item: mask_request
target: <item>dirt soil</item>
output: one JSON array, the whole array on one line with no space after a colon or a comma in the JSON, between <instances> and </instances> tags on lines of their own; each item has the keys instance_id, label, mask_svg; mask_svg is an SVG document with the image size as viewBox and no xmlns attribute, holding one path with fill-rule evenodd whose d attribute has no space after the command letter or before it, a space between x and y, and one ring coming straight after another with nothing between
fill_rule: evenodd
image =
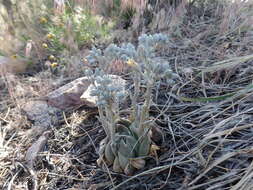
<instances>
[{"instance_id":1,"label":"dirt soil","mask_svg":"<svg viewBox=\"0 0 253 190\"><path fill-rule=\"evenodd\" d=\"M246 3L237 3L224 6L213 3L203 7L193 5L182 10L178 9L176 16L172 18L173 27L161 31L169 35L170 39L166 52L160 52L160 56L166 59L171 65L174 71L180 76L174 85L169 85L163 81L153 91L153 105L150 112L155 121L157 126L164 134L164 140L156 143L160 148L158 155L148 158L146 167L131 176L115 173L109 168L101 168L97 166L99 142L106 136L97 118L98 114L96 108L81 106L62 111L58 109L51 114L53 120L49 127L44 130L44 136L41 140L42 150L37 153L32 169L27 166L26 159L27 152L40 138L32 131L37 124L26 115L22 109L24 103L34 100L81 76L80 72L71 76L60 71L56 74L47 70L43 70L32 75L8 75L0 78L0 189L24 189L59 190L67 189L72 190L86 189L91 190L99 189L146 190L162 189L173 190L206 190L219 189L248 190L253 189L253 96L253 27L253 9Z\"/></svg>"}]
</instances>

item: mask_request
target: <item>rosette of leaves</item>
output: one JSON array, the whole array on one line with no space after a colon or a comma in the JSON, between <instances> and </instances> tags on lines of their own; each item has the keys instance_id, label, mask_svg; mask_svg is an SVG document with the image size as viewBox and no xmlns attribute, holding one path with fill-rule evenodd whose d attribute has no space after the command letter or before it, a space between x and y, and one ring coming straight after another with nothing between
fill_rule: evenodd
<instances>
[{"instance_id":1,"label":"rosette of leaves","mask_svg":"<svg viewBox=\"0 0 253 190\"><path fill-rule=\"evenodd\" d=\"M151 98L147 96L151 96L151 90L147 88L145 96L147 97L143 105L136 105L133 110L132 119L130 120L120 117L118 110L117 111L118 106L113 105L112 99L103 99L99 98L99 101L103 101L103 107L101 103L98 103L100 118L100 120L105 130L107 135L105 139L100 143L99 152L99 158L97 162L99 166L103 166L105 164L108 166L112 166L113 171L123 173L127 175L132 175L136 169L137 170L142 169L145 165L146 161L145 160L151 152L151 148L154 143L152 142L151 137L152 133L151 132L152 124L149 120L149 110ZM115 88L114 96L118 97L117 93ZM99 96L101 94L93 94Z\"/></svg>"},{"instance_id":2,"label":"rosette of leaves","mask_svg":"<svg viewBox=\"0 0 253 190\"><path fill-rule=\"evenodd\" d=\"M133 174L134 170L143 168L145 165L145 158L150 154L152 145L154 144L151 139L151 134L152 124L150 120L149 112L152 101L152 88L162 79L171 80L173 81L176 76L172 71L168 62L160 58L156 57L156 51L165 47L168 42L168 36L161 34L147 35L145 34L139 37L139 43L137 47L130 43L119 46L112 44L107 47L104 51L94 48L91 50L91 54L86 59L92 64L96 63L100 66L94 73L88 72L95 86L92 95L97 97L98 99L97 103L99 112L99 118L106 133L106 138L101 141L99 149L99 158L96 163L101 166L105 164L112 167L115 172L122 172L128 175ZM132 69L131 75L132 74L134 90L130 95L132 107L131 120L120 117L119 111L119 107L117 99L122 98L122 94L120 92L120 86L112 85L106 74L102 72L102 71L109 62L118 59L125 61ZM144 102L142 103L138 101L139 97L141 96L140 91L141 87L145 87Z\"/></svg>"},{"instance_id":3,"label":"rosette of leaves","mask_svg":"<svg viewBox=\"0 0 253 190\"><path fill-rule=\"evenodd\" d=\"M128 175L133 175L134 170L143 168L145 165L145 158L149 155L152 142L150 136L149 127L145 128L143 132L139 125L140 120L136 120L132 121L125 119L121 118L116 121L115 126L115 134L110 139L108 138L104 139L100 145L99 153L101 157L97 161L98 165L102 166L104 164L103 161L109 166L112 166L114 172L119 172L124 173Z\"/></svg>"}]
</instances>

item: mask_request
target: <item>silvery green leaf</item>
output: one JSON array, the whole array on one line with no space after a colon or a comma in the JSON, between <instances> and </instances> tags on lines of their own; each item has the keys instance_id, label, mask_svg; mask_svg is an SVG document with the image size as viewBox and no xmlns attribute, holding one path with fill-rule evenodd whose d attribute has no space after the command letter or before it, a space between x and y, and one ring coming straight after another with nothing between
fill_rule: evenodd
<instances>
[{"instance_id":1,"label":"silvery green leaf","mask_svg":"<svg viewBox=\"0 0 253 190\"><path fill-rule=\"evenodd\" d=\"M175 73L174 74L171 70L172 75L172 79L178 79L179 77L179 75Z\"/></svg>"},{"instance_id":2,"label":"silvery green leaf","mask_svg":"<svg viewBox=\"0 0 253 190\"><path fill-rule=\"evenodd\" d=\"M102 55L102 51L101 50L96 48L96 47L93 46L91 52L89 53L94 54L98 56Z\"/></svg>"},{"instance_id":3,"label":"silvery green leaf","mask_svg":"<svg viewBox=\"0 0 253 190\"><path fill-rule=\"evenodd\" d=\"M99 76L101 76L102 75L102 71L98 68L96 68L94 74L96 77Z\"/></svg>"},{"instance_id":4,"label":"silvery green leaf","mask_svg":"<svg viewBox=\"0 0 253 190\"><path fill-rule=\"evenodd\" d=\"M175 83L175 81L171 79L167 79L166 82L168 85L174 85Z\"/></svg>"},{"instance_id":5,"label":"silvery green leaf","mask_svg":"<svg viewBox=\"0 0 253 190\"><path fill-rule=\"evenodd\" d=\"M147 49L146 51L144 44L143 46L142 44L138 46L137 52L138 56L142 57L146 57L147 55Z\"/></svg>"},{"instance_id":6,"label":"silvery green leaf","mask_svg":"<svg viewBox=\"0 0 253 190\"><path fill-rule=\"evenodd\" d=\"M124 54L120 56L120 59L124 61L126 61L130 59L131 58Z\"/></svg>"},{"instance_id":7,"label":"silvery green leaf","mask_svg":"<svg viewBox=\"0 0 253 190\"><path fill-rule=\"evenodd\" d=\"M120 92L116 94L116 97L119 99L121 99L125 97L127 95L125 94L126 93Z\"/></svg>"},{"instance_id":8,"label":"silvery green leaf","mask_svg":"<svg viewBox=\"0 0 253 190\"><path fill-rule=\"evenodd\" d=\"M93 96L98 96L99 95L99 91L95 89L94 89L90 91L90 95Z\"/></svg>"},{"instance_id":9,"label":"silvery green leaf","mask_svg":"<svg viewBox=\"0 0 253 190\"><path fill-rule=\"evenodd\" d=\"M112 92L113 91L117 91L118 90L117 87L113 86L108 86L107 89Z\"/></svg>"},{"instance_id":10,"label":"silvery green leaf","mask_svg":"<svg viewBox=\"0 0 253 190\"><path fill-rule=\"evenodd\" d=\"M128 42L126 46L129 50L130 49L134 51L135 51L135 46L133 44L129 43Z\"/></svg>"},{"instance_id":11,"label":"silvery green leaf","mask_svg":"<svg viewBox=\"0 0 253 190\"><path fill-rule=\"evenodd\" d=\"M145 43L147 38L147 34L143 34L138 38L139 44L144 44Z\"/></svg>"},{"instance_id":12,"label":"silvery green leaf","mask_svg":"<svg viewBox=\"0 0 253 190\"><path fill-rule=\"evenodd\" d=\"M92 77L93 73L91 69L86 69L84 72L85 75L90 77L91 75Z\"/></svg>"},{"instance_id":13,"label":"silvery green leaf","mask_svg":"<svg viewBox=\"0 0 253 190\"><path fill-rule=\"evenodd\" d=\"M126 157L129 156L130 153L131 155L131 152L129 152L129 154L127 154L127 156L125 155L124 156L120 150L118 153L118 155L119 163L121 167L121 168L125 169L127 166L129 162L129 159L130 158Z\"/></svg>"},{"instance_id":14,"label":"silvery green leaf","mask_svg":"<svg viewBox=\"0 0 253 190\"><path fill-rule=\"evenodd\" d=\"M90 55L85 58L88 60L88 63L93 64L97 62L97 60L92 56Z\"/></svg>"},{"instance_id":15,"label":"silvery green leaf","mask_svg":"<svg viewBox=\"0 0 253 190\"><path fill-rule=\"evenodd\" d=\"M138 152L138 156L147 156L149 152L150 148L150 146L151 142L148 136L144 136L141 142L140 143Z\"/></svg>"},{"instance_id":16,"label":"silvery green leaf","mask_svg":"<svg viewBox=\"0 0 253 190\"><path fill-rule=\"evenodd\" d=\"M168 36L161 33L156 33L158 34L154 34L154 36L153 36L155 41L158 42L162 43L166 43L168 40Z\"/></svg>"},{"instance_id":17,"label":"silvery green leaf","mask_svg":"<svg viewBox=\"0 0 253 190\"><path fill-rule=\"evenodd\" d=\"M102 101L97 101L97 105L99 106L104 105L106 105L106 101L104 100L100 100Z\"/></svg>"},{"instance_id":18,"label":"silvery green leaf","mask_svg":"<svg viewBox=\"0 0 253 190\"><path fill-rule=\"evenodd\" d=\"M111 84L112 82L112 80L110 78L106 77L105 76L101 82L102 84L107 85Z\"/></svg>"},{"instance_id":19,"label":"silvery green leaf","mask_svg":"<svg viewBox=\"0 0 253 190\"><path fill-rule=\"evenodd\" d=\"M102 77L101 76L97 76L96 78L96 82L99 84L103 82L104 81Z\"/></svg>"},{"instance_id":20,"label":"silvery green leaf","mask_svg":"<svg viewBox=\"0 0 253 190\"><path fill-rule=\"evenodd\" d=\"M120 51L120 49L117 45L113 44L110 44L105 50L104 52L106 57L107 56L109 58L113 59L117 58L118 55Z\"/></svg>"}]
</instances>

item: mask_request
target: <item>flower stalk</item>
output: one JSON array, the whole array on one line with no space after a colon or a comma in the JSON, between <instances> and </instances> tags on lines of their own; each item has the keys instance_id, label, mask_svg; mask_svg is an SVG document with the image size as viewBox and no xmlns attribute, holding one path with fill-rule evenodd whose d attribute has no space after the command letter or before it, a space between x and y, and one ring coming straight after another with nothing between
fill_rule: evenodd
<instances>
[{"instance_id":1,"label":"flower stalk","mask_svg":"<svg viewBox=\"0 0 253 190\"><path fill-rule=\"evenodd\" d=\"M162 34L147 35L145 34L139 37L139 43L137 49L130 43L119 46L113 44L109 45L104 51L93 47L90 54L87 59L91 66L95 66L99 68L94 72L89 68L86 73L91 78L94 88L91 95L97 97L97 102L99 113L99 118L103 127L105 128L106 137L100 145L99 158L97 161L98 165L104 165L100 160L105 160L106 164L112 167L113 171L124 173L128 175L132 175L134 171L143 168L146 163L145 158L150 155L151 147L157 146L152 141L149 131L152 127L149 121L149 113L152 100L152 90L157 81L167 78L173 80L173 74L170 68L169 63L165 62L157 61L155 56L156 48L165 46L168 41L168 37ZM132 111L132 116L131 120L121 117L120 112L119 100L128 95L122 90L123 86L118 85L114 83L110 75L106 74L107 64L117 60L126 61L127 65L131 68L132 72L131 72L133 80L134 90L130 95ZM146 86L146 90L144 96L144 103L139 102L139 99L142 86Z\"/></svg>"}]
</instances>

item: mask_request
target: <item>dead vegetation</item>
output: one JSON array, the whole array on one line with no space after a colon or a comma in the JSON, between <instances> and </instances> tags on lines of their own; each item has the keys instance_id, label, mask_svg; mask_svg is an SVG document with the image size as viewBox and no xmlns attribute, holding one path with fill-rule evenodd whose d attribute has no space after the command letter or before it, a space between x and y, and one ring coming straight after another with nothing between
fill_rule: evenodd
<instances>
[{"instance_id":1,"label":"dead vegetation","mask_svg":"<svg viewBox=\"0 0 253 190\"><path fill-rule=\"evenodd\" d=\"M152 21L145 25L141 17L133 18L133 24L126 33L130 32L133 39L136 33L161 31L171 36L166 53L160 55L168 60L175 71L180 77L174 85L170 86L163 82L153 90L153 104L150 113L155 121L157 126L164 134L164 140L157 143L160 148L157 155L150 157L144 169L132 176L127 176L115 173L106 168L102 169L96 165L99 143L105 136L104 132L97 118L97 110L83 107L54 113L54 120L49 128L50 133L46 132L42 138L41 143L39 138L29 135L28 131L33 128L34 124L22 111L22 103L42 96L82 75L77 69L70 73L62 69L56 75L48 70L43 70L33 75L5 76L0 79L0 185L1 189L70 189L125 189L156 189L205 190L219 189L248 190L253 189L253 130L253 84L253 50L253 4L249 1L194 1L185 1L176 8L167 7L159 8L153 12ZM28 168L26 155L30 147L36 144L45 145L34 151L36 158L30 157L33 163L32 168Z\"/></svg>"}]
</instances>

